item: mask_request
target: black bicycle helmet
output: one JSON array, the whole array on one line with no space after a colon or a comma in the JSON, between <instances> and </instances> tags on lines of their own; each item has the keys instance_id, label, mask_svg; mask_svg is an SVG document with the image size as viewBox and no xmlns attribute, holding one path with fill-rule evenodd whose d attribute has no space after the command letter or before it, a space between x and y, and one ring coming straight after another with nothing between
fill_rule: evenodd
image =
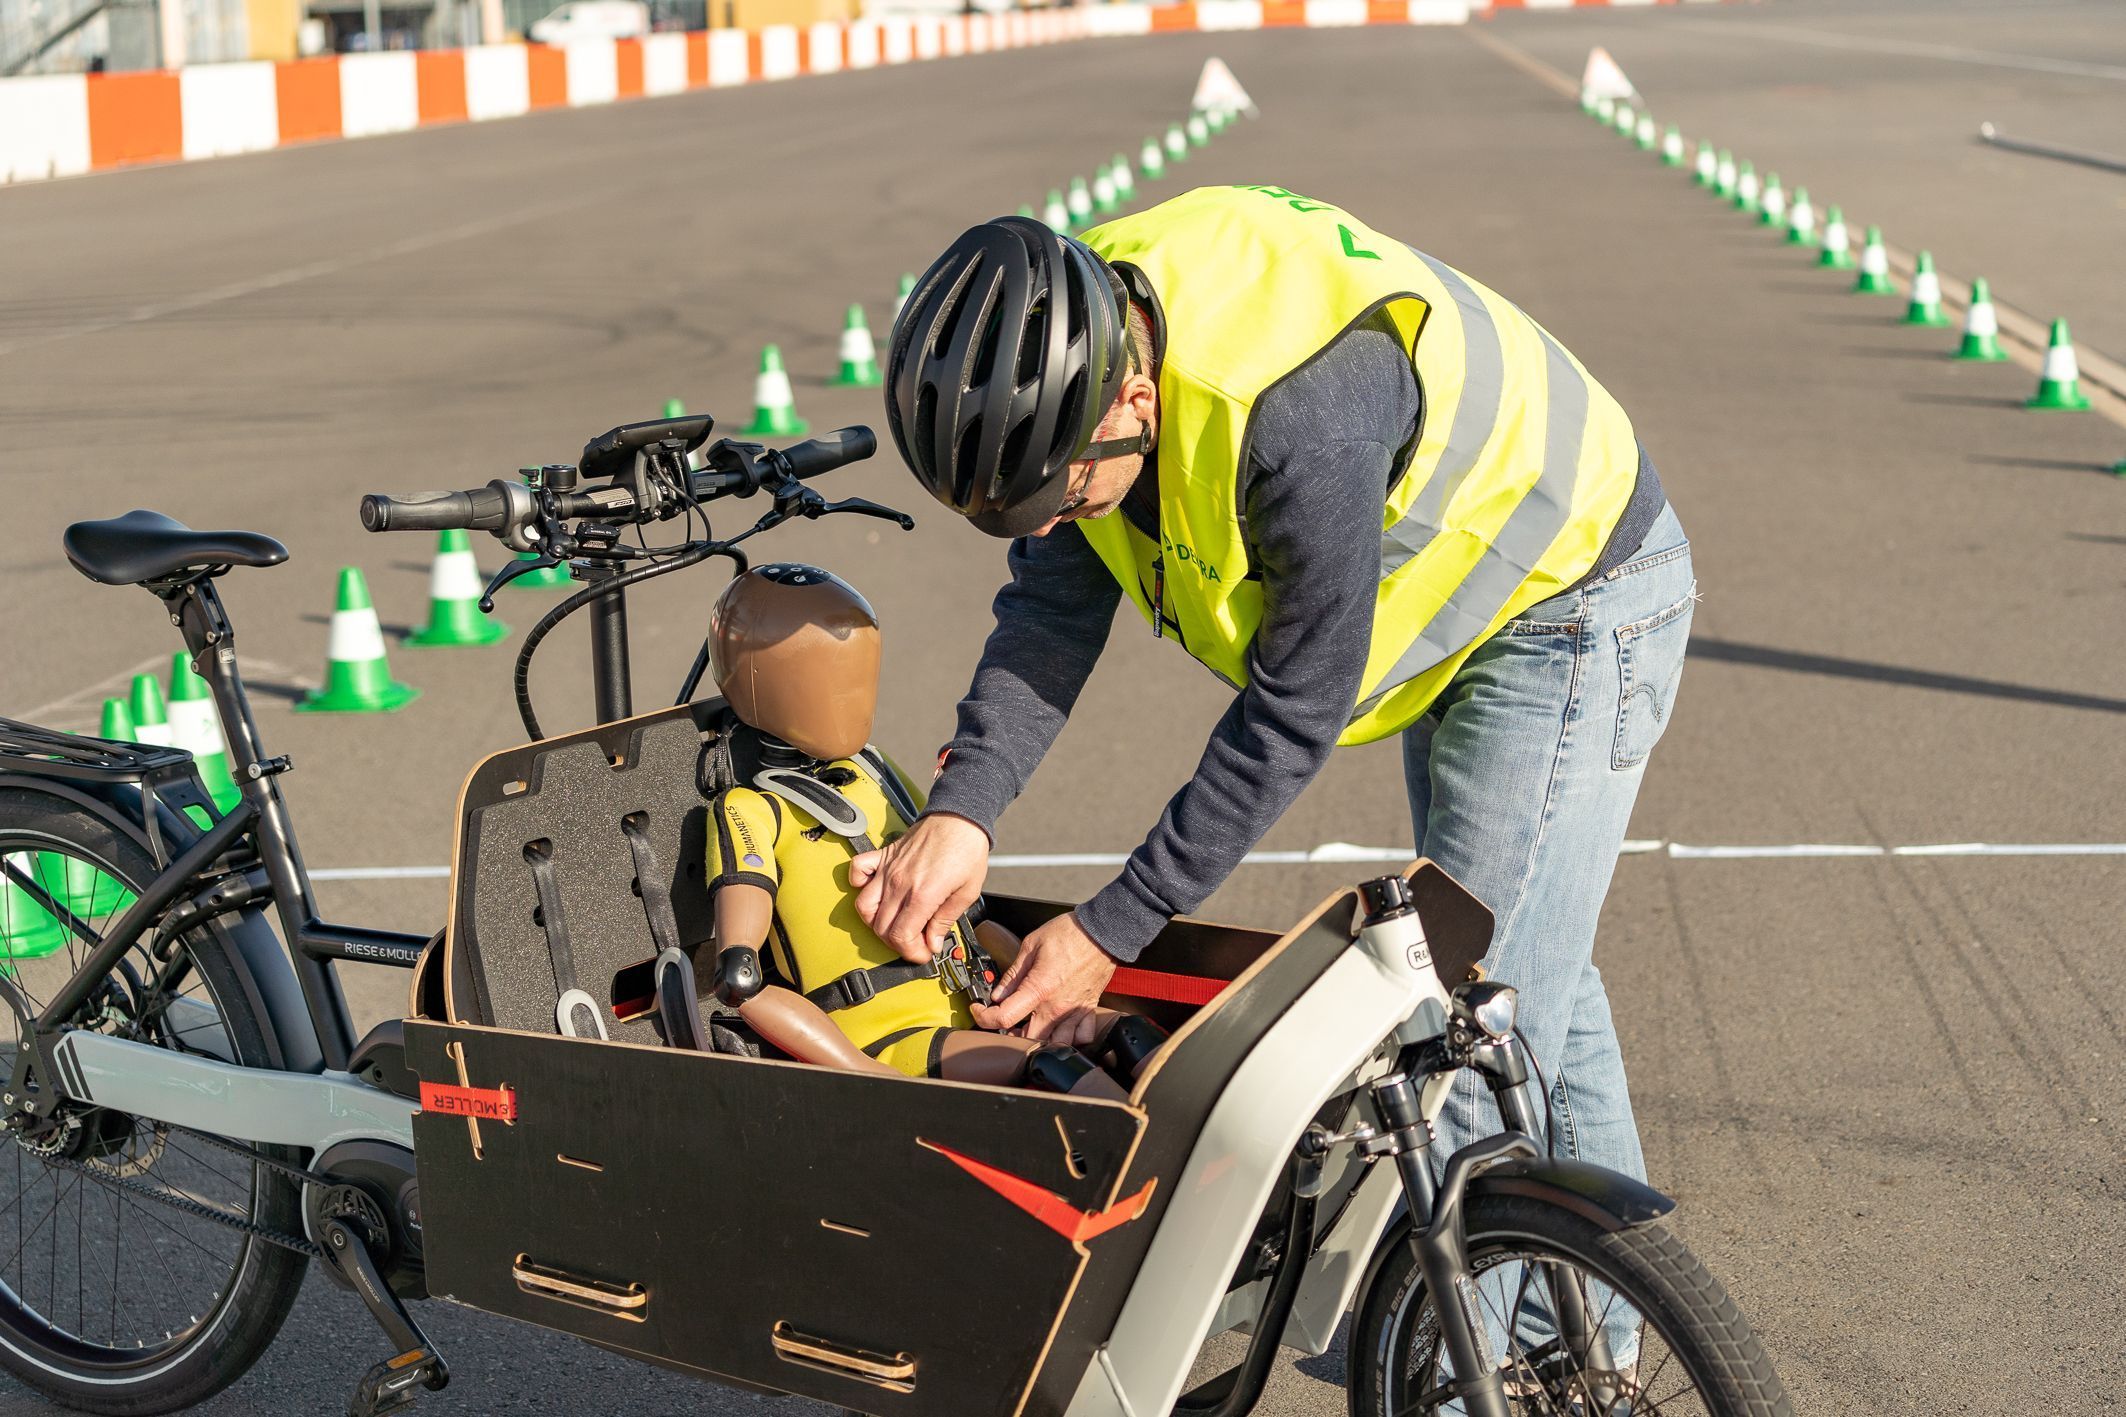
<instances>
[{"instance_id":1,"label":"black bicycle helmet","mask_svg":"<svg viewBox=\"0 0 2126 1417\"><path fill-rule=\"evenodd\" d=\"M888 426L904 459L930 494L989 534L1012 538L1030 532L1057 514L1068 493L1067 465L1084 454L1127 371L1126 297L1121 281L1091 248L1028 217L1004 217L970 228L917 281L892 329L887 376Z\"/></svg>"}]
</instances>

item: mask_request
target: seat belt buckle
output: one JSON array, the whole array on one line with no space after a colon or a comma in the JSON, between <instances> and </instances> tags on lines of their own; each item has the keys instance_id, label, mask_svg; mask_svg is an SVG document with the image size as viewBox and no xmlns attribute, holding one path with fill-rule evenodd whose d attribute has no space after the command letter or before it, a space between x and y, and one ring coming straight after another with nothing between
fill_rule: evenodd
<instances>
[{"instance_id":1,"label":"seat belt buckle","mask_svg":"<svg viewBox=\"0 0 2126 1417\"><path fill-rule=\"evenodd\" d=\"M950 994L966 993L971 1002L986 1005L991 1002L991 988L986 972L976 966L965 943L955 933L951 945L933 957L944 991Z\"/></svg>"}]
</instances>

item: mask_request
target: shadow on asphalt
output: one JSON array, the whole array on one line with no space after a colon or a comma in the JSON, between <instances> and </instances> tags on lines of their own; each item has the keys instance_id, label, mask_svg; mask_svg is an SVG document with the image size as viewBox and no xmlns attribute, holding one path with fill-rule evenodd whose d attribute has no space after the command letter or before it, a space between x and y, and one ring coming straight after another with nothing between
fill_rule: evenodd
<instances>
[{"instance_id":1,"label":"shadow on asphalt","mask_svg":"<svg viewBox=\"0 0 2126 1417\"><path fill-rule=\"evenodd\" d=\"M1976 464L2005 467L2064 471L2113 477L2117 476L2108 465L2085 460L2046 458L2015 455L1969 454L1966 460ZM2126 543L2126 537L2115 537L2075 533L2067 533L2074 539Z\"/></svg>"},{"instance_id":2,"label":"shadow on asphalt","mask_svg":"<svg viewBox=\"0 0 2126 1417\"><path fill-rule=\"evenodd\" d=\"M1690 658L1830 677L1866 680L1975 696L2126 714L2126 700L1833 657L1693 636L1688 651Z\"/></svg>"}]
</instances>

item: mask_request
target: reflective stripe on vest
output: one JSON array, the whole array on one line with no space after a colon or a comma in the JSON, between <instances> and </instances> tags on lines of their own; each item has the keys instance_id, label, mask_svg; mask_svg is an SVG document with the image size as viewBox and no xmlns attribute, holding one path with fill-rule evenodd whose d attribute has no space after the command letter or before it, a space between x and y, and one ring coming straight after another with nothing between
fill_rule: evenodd
<instances>
[{"instance_id":1,"label":"reflective stripe on vest","mask_svg":"<svg viewBox=\"0 0 2126 1417\"><path fill-rule=\"evenodd\" d=\"M1424 399L1424 427L1384 505L1380 583L1366 673L1342 742L1366 742L1414 723L1472 651L1512 616L1564 588L1590 569L1628 500L1637 473L1637 444L1623 411L1552 337L1511 304L1441 262L1376 233L1340 209L1273 187L1203 188L1086 233L1087 243L1109 260L1135 267L1160 301L1167 336L1160 370L1159 539L1145 538L1122 515L1075 523L1141 612L1229 683L1242 684L1263 605L1237 504L1254 404L1264 392L1307 365L1352 326L1384 313L1409 350Z\"/></svg>"}]
</instances>

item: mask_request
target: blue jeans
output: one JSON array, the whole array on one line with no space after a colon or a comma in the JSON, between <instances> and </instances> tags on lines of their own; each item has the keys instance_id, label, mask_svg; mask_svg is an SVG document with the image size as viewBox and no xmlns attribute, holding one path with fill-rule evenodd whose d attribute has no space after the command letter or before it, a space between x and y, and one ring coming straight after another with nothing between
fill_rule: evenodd
<instances>
[{"instance_id":1,"label":"blue jeans","mask_svg":"<svg viewBox=\"0 0 2126 1417\"><path fill-rule=\"evenodd\" d=\"M1610 1006L1592 952L1597 923L1646 765L1672 710L1688 641L1695 587L1689 544L1672 510L1664 509L1630 561L1584 586L1533 606L1476 650L1429 713L1402 736L1418 848L1490 906L1497 924L1484 964L1490 977L1518 988L1520 1027L1547 1089L1557 1151L1643 1180L1644 1163ZM1435 1161L1502 1126L1490 1094L1473 1073L1462 1074L1442 1118ZM1624 1364L1636 1354L1638 1315L1612 1311L1607 1322L1612 1353ZM1538 1338L1548 1319L1529 1311L1534 1322ZM1490 1335L1494 1358L1504 1333Z\"/></svg>"}]
</instances>

